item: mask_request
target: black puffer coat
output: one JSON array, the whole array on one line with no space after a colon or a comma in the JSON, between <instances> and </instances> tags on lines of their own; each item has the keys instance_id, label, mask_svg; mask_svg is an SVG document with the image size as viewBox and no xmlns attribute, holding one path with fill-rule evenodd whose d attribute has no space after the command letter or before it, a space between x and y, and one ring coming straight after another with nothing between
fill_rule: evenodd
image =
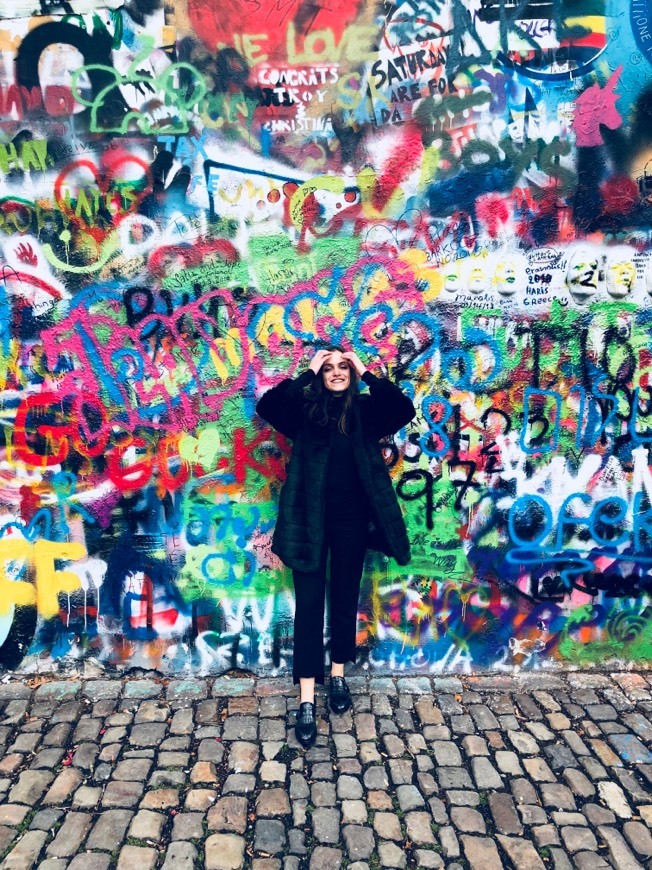
<instances>
[{"instance_id":1,"label":"black puffer coat","mask_svg":"<svg viewBox=\"0 0 652 870\"><path fill-rule=\"evenodd\" d=\"M304 389L311 384L315 376L310 369L295 379L285 379L261 397L256 408L257 412L278 431L294 442L286 481L281 492L278 518L273 536L272 549L289 568L307 572L318 570L324 531L325 489L330 446L329 428L310 421L305 412ZM379 445L380 437L396 433L415 416L415 409L410 399L392 382L365 372L362 379L369 387L370 395L360 395L353 406L353 424L350 435L359 474L371 507L374 529L370 530L369 546L395 558L403 566L410 561L410 548L405 525L392 482Z\"/></svg>"}]
</instances>

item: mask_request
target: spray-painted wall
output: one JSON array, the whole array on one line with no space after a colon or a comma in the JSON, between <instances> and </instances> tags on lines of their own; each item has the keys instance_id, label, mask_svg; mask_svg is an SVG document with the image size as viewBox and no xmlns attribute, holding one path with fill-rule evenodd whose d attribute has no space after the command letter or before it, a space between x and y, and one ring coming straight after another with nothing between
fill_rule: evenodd
<instances>
[{"instance_id":1,"label":"spray-painted wall","mask_svg":"<svg viewBox=\"0 0 652 870\"><path fill-rule=\"evenodd\" d=\"M408 569L369 554L359 615L360 660L371 670L446 671L649 663L652 658L652 234L652 0L408 0L404 2L237 0L132 0L121 6L84 0L2 3L0 71L0 329L2 449L0 459L0 665L27 669L81 660L195 673L238 667L270 674L291 670L293 601L290 575L269 550L289 444L254 415L255 399L280 379L302 370L319 343L336 340L400 383L418 407L417 419L385 448L414 549Z\"/></svg>"}]
</instances>

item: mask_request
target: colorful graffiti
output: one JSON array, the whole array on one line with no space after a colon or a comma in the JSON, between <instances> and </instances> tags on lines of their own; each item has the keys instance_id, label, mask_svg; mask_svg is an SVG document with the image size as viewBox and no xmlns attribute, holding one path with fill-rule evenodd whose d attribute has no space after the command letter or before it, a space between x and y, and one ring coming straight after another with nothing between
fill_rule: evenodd
<instances>
[{"instance_id":1,"label":"colorful graffiti","mask_svg":"<svg viewBox=\"0 0 652 870\"><path fill-rule=\"evenodd\" d=\"M370 552L363 580L358 636L362 668L433 672L650 664L652 654L652 8L647 1L577 0L525 3L502 0L298 3L129 0L125 5L44 1L0 21L0 261L0 666L35 671L91 660L100 666L157 668L165 672L210 673L237 667L271 675L291 672L293 603L290 574L269 550L289 444L254 414L256 399L271 385L302 370L317 347L336 340L400 383L414 400L418 417L383 448L408 525L414 560L404 569Z\"/></svg>"}]
</instances>

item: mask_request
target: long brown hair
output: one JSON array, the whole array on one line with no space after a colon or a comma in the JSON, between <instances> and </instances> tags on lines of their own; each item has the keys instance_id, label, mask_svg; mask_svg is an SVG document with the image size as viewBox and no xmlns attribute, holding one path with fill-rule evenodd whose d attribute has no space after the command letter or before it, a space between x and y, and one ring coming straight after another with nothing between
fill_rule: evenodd
<instances>
[{"instance_id":1,"label":"long brown hair","mask_svg":"<svg viewBox=\"0 0 652 870\"><path fill-rule=\"evenodd\" d=\"M312 385L306 390L304 395L307 403L306 412L309 419L319 425L326 426L329 420L329 401L332 397L324 385L323 375L320 371L313 381ZM341 411L338 423L338 429L344 434L349 434L352 408L359 394L358 385L358 376L353 367L349 366L350 376L350 382L341 401ZM335 345L329 345L323 350L344 352L342 347Z\"/></svg>"}]
</instances>

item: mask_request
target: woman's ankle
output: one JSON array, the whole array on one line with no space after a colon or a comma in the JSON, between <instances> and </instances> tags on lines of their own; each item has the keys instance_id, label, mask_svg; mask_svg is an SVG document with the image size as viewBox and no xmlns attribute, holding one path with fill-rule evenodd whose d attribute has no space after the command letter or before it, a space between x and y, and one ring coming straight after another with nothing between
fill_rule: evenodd
<instances>
[{"instance_id":1,"label":"woman's ankle","mask_svg":"<svg viewBox=\"0 0 652 870\"><path fill-rule=\"evenodd\" d=\"M315 678L300 678L300 703L310 702L314 704L315 700Z\"/></svg>"}]
</instances>

